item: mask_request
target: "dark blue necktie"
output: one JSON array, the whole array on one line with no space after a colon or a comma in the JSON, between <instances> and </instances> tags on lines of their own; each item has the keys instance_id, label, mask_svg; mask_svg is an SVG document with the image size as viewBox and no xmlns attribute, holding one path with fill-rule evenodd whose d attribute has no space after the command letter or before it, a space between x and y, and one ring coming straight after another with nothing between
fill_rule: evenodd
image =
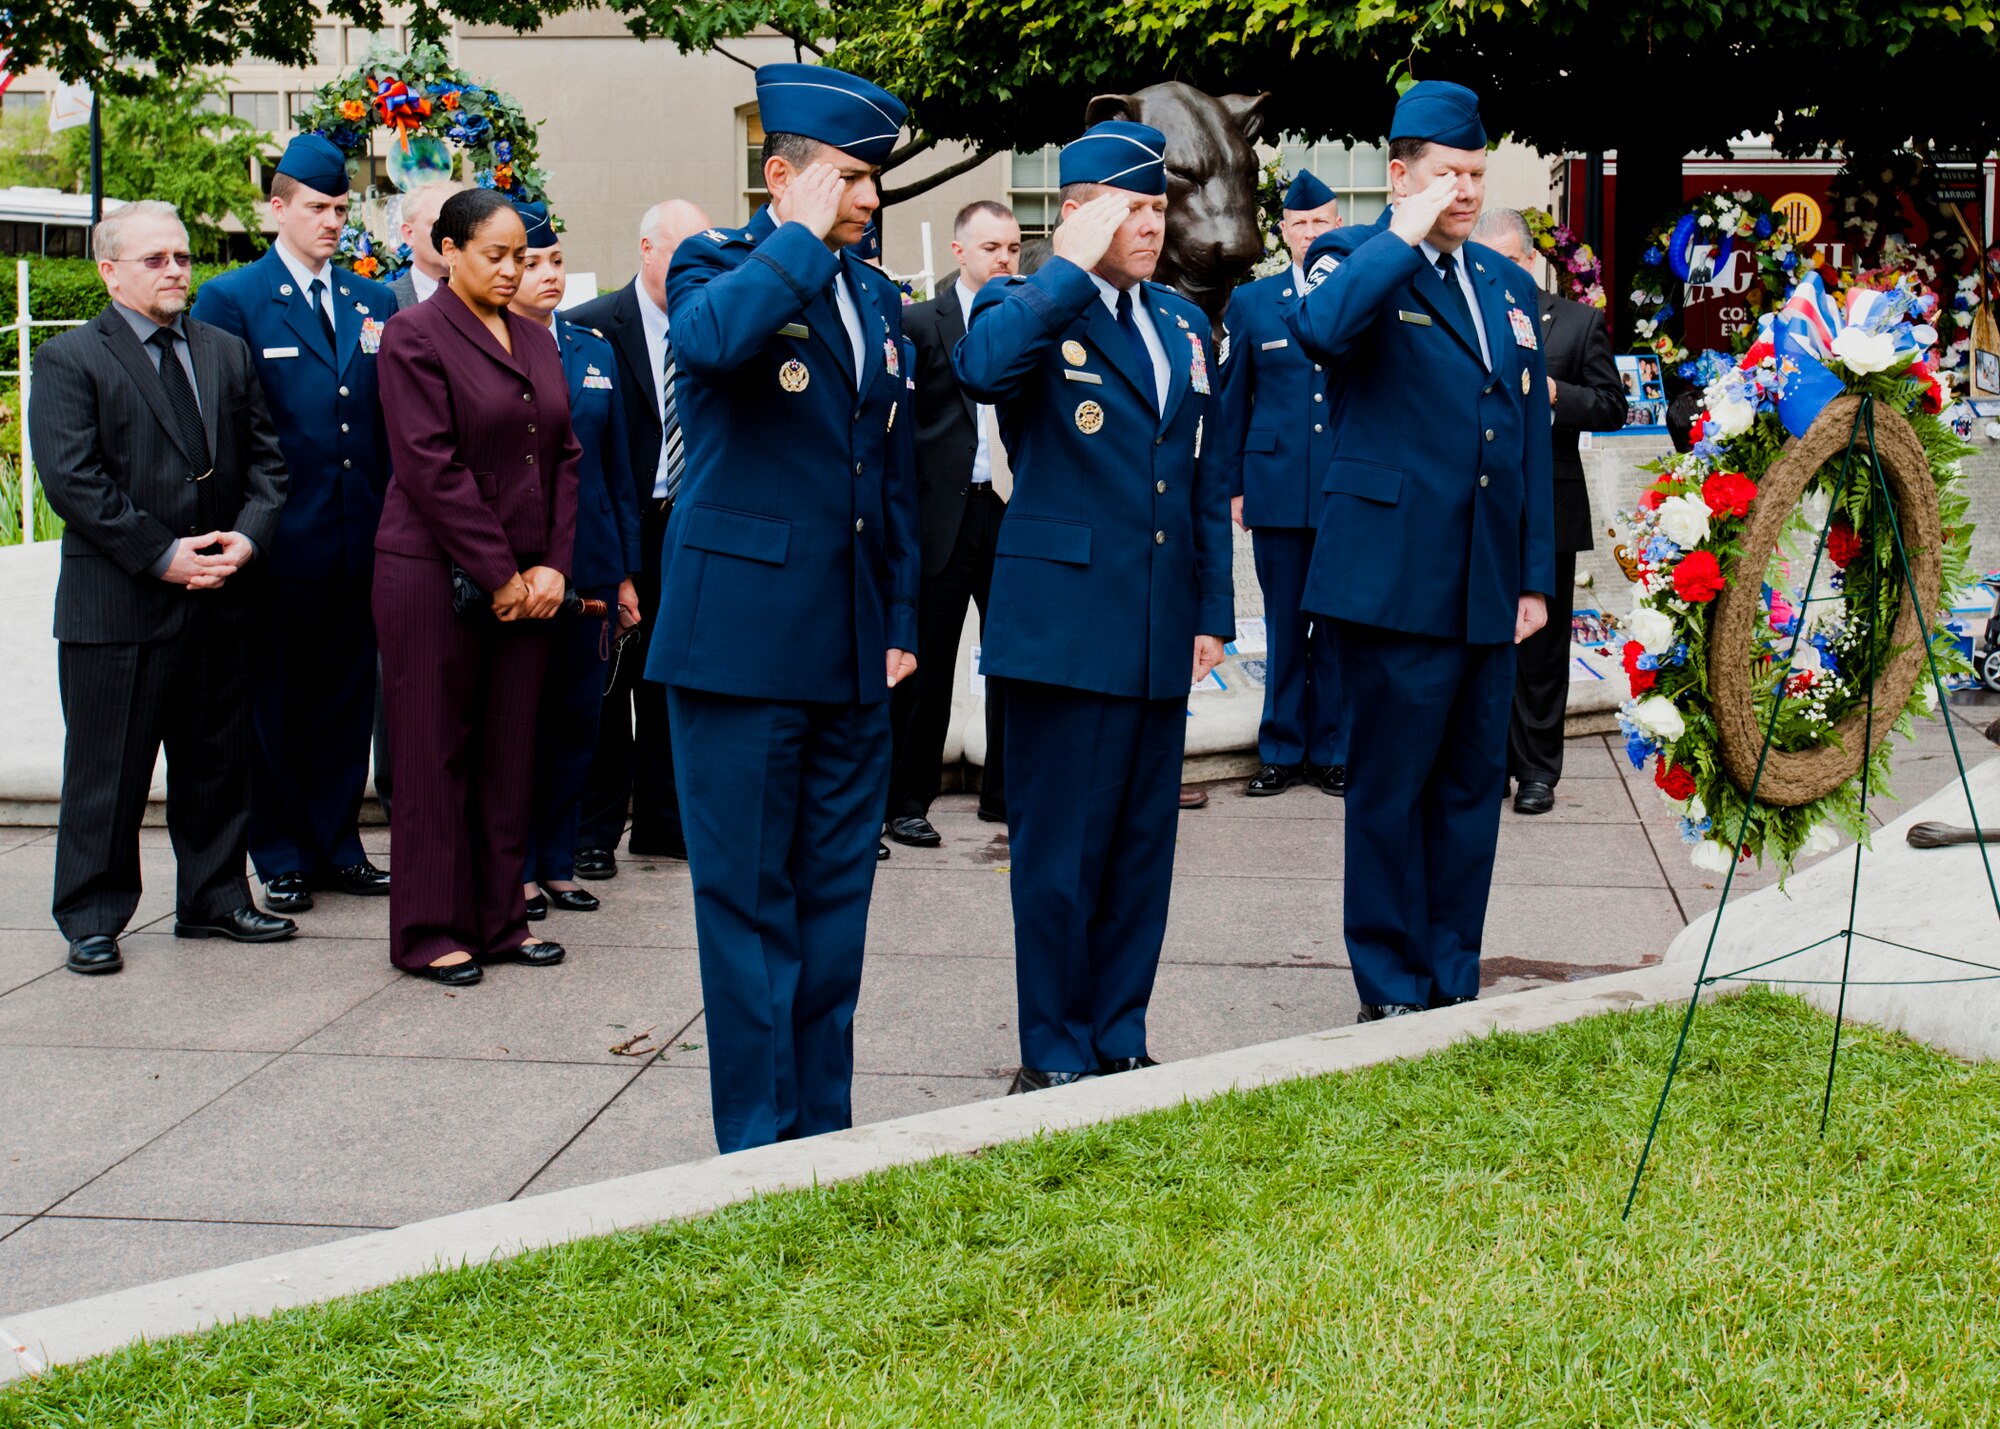
<instances>
[{"instance_id":1,"label":"dark blue necktie","mask_svg":"<svg viewBox=\"0 0 2000 1429\"><path fill-rule=\"evenodd\" d=\"M1160 398L1152 355L1146 344L1139 328L1135 310L1134 288L1129 288L1120 292L1116 305L1117 321L1129 342L1142 377L1143 387L1152 400L1157 413Z\"/></svg>"},{"instance_id":2,"label":"dark blue necktie","mask_svg":"<svg viewBox=\"0 0 2000 1429\"><path fill-rule=\"evenodd\" d=\"M1443 303L1455 317L1461 320L1462 331L1472 340L1476 351L1478 347L1478 335L1470 308L1459 280L1455 255L1447 253L1439 256L1435 265L1444 285Z\"/></svg>"}]
</instances>

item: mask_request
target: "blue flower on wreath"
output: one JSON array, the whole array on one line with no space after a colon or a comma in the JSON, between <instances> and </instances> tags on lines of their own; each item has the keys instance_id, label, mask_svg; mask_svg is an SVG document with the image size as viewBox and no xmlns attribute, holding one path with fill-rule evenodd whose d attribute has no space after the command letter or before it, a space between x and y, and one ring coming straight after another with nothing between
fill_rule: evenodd
<instances>
[{"instance_id":1,"label":"blue flower on wreath","mask_svg":"<svg viewBox=\"0 0 2000 1429\"><path fill-rule=\"evenodd\" d=\"M1658 317L1657 321L1664 322L1671 318L1675 312L1675 308L1670 304L1662 307Z\"/></svg>"},{"instance_id":2,"label":"blue flower on wreath","mask_svg":"<svg viewBox=\"0 0 2000 1429\"><path fill-rule=\"evenodd\" d=\"M1646 653L1638 656L1635 662L1636 668L1643 670L1656 670L1660 668L1660 656L1650 653Z\"/></svg>"},{"instance_id":3,"label":"blue flower on wreath","mask_svg":"<svg viewBox=\"0 0 2000 1429\"><path fill-rule=\"evenodd\" d=\"M1642 262L1650 266L1657 266L1665 261L1664 251L1659 246L1650 246L1642 256Z\"/></svg>"},{"instance_id":4,"label":"blue flower on wreath","mask_svg":"<svg viewBox=\"0 0 2000 1429\"><path fill-rule=\"evenodd\" d=\"M1819 652L1824 669L1829 676L1837 676L1839 672L1839 665L1832 640L1823 632L1815 632L1809 639L1809 643Z\"/></svg>"},{"instance_id":5,"label":"blue flower on wreath","mask_svg":"<svg viewBox=\"0 0 2000 1429\"><path fill-rule=\"evenodd\" d=\"M1674 542L1662 535L1656 535L1650 539L1645 548L1644 555L1646 560L1656 563L1663 563L1677 559L1682 553L1681 548Z\"/></svg>"},{"instance_id":6,"label":"blue flower on wreath","mask_svg":"<svg viewBox=\"0 0 2000 1429\"><path fill-rule=\"evenodd\" d=\"M1684 666L1688 657L1688 648L1685 642L1677 642L1664 658L1667 664L1674 666Z\"/></svg>"},{"instance_id":7,"label":"blue flower on wreath","mask_svg":"<svg viewBox=\"0 0 2000 1429\"><path fill-rule=\"evenodd\" d=\"M465 86L462 91L462 97L467 100L476 101L482 101L487 98L487 92L475 86Z\"/></svg>"},{"instance_id":8,"label":"blue flower on wreath","mask_svg":"<svg viewBox=\"0 0 2000 1429\"><path fill-rule=\"evenodd\" d=\"M1712 819L1705 816L1698 822L1683 817L1679 819L1679 833L1684 842L1691 845L1699 843L1712 830Z\"/></svg>"},{"instance_id":9,"label":"blue flower on wreath","mask_svg":"<svg viewBox=\"0 0 2000 1429\"><path fill-rule=\"evenodd\" d=\"M399 264L407 264L413 260L413 251L411 245L407 243L399 243L393 253Z\"/></svg>"},{"instance_id":10,"label":"blue flower on wreath","mask_svg":"<svg viewBox=\"0 0 2000 1429\"><path fill-rule=\"evenodd\" d=\"M1755 223L1754 230L1757 237L1762 238L1768 237L1774 229L1769 216L1760 216Z\"/></svg>"},{"instance_id":11,"label":"blue flower on wreath","mask_svg":"<svg viewBox=\"0 0 2000 1429\"><path fill-rule=\"evenodd\" d=\"M497 187L493 171L482 169L476 175L476 185L481 188L488 189L493 189Z\"/></svg>"},{"instance_id":12,"label":"blue flower on wreath","mask_svg":"<svg viewBox=\"0 0 2000 1429\"><path fill-rule=\"evenodd\" d=\"M512 147L510 141L500 140L493 145L493 149L496 160L500 162L509 162L512 157Z\"/></svg>"},{"instance_id":13,"label":"blue flower on wreath","mask_svg":"<svg viewBox=\"0 0 2000 1429\"><path fill-rule=\"evenodd\" d=\"M1624 735L1626 754L1635 770L1643 770L1649 757L1663 747L1660 742L1633 722L1628 713L1622 710L1617 715L1618 722Z\"/></svg>"}]
</instances>

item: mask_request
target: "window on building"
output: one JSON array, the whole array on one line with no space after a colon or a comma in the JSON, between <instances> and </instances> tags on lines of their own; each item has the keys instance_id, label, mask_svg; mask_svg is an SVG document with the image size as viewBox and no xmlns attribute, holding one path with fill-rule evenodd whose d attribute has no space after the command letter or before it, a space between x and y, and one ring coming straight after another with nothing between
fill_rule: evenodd
<instances>
[{"instance_id":1,"label":"window on building","mask_svg":"<svg viewBox=\"0 0 2000 1429\"><path fill-rule=\"evenodd\" d=\"M295 130L300 128L298 117L303 111L310 107L316 97L314 91L292 91L285 94L288 126Z\"/></svg>"},{"instance_id":2,"label":"window on building","mask_svg":"<svg viewBox=\"0 0 2000 1429\"><path fill-rule=\"evenodd\" d=\"M1059 146L1049 145L1036 150L1017 150L1011 154L1009 162L1009 183L1010 205L1018 218L1024 238L1045 236L1051 232L1059 215Z\"/></svg>"},{"instance_id":3,"label":"window on building","mask_svg":"<svg viewBox=\"0 0 2000 1429\"><path fill-rule=\"evenodd\" d=\"M230 113L248 121L262 131L275 133L281 128L281 96L275 92L236 92L229 95Z\"/></svg>"},{"instance_id":4,"label":"window on building","mask_svg":"<svg viewBox=\"0 0 2000 1429\"><path fill-rule=\"evenodd\" d=\"M346 32L347 63L352 65L361 63L378 51L396 52L401 48L400 29L392 26L381 30L370 30L350 27Z\"/></svg>"},{"instance_id":5,"label":"window on building","mask_svg":"<svg viewBox=\"0 0 2000 1429\"><path fill-rule=\"evenodd\" d=\"M1373 223L1388 203L1387 153L1385 145L1326 142L1310 144L1288 137L1280 141L1280 166L1287 175L1294 174L1301 168L1307 168L1336 193L1344 223L1351 226Z\"/></svg>"},{"instance_id":6,"label":"window on building","mask_svg":"<svg viewBox=\"0 0 2000 1429\"><path fill-rule=\"evenodd\" d=\"M331 25L318 25L314 27L312 60L313 65L325 67L340 67L342 52L338 27Z\"/></svg>"},{"instance_id":7,"label":"window on building","mask_svg":"<svg viewBox=\"0 0 2000 1429\"><path fill-rule=\"evenodd\" d=\"M48 102L47 92L10 89L0 96L0 113L11 114L26 112L41 112L45 110Z\"/></svg>"},{"instance_id":8,"label":"window on building","mask_svg":"<svg viewBox=\"0 0 2000 1429\"><path fill-rule=\"evenodd\" d=\"M766 136L762 125L760 112L753 107L743 113L744 139L744 210L741 216L744 221L768 200L769 196L762 173L762 146Z\"/></svg>"}]
</instances>

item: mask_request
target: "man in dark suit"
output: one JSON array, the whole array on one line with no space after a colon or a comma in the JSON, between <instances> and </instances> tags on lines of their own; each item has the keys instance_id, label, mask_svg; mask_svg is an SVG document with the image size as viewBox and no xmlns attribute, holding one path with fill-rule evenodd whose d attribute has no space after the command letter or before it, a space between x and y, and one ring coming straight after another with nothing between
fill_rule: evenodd
<instances>
[{"instance_id":1,"label":"man in dark suit","mask_svg":"<svg viewBox=\"0 0 2000 1429\"><path fill-rule=\"evenodd\" d=\"M1516 681L1508 741L1508 773L1517 783L1513 808L1531 816L1551 811L1564 757L1563 731L1569 680L1572 603L1577 552L1593 547L1591 512L1578 446L1580 432L1621 430L1625 422L1626 398L1602 312L1591 306L1544 292L1540 297L1540 323L1548 370L1547 394L1552 416L1555 575L1547 624L1518 647ZM1499 209L1483 213L1474 236L1531 273L1533 242L1524 218L1515 210Z\"/></svg>"},{"instance_id":2,"label":"man in dark suit","mask_svg":"<svg viewBox=\"0 0 2000 1429\"><path fill-rule=\"evenodd\" d=\"M916 459L923 579L919 603L918 674L897 687L891 701L893 752L886 833L899 843L933 848L942 841L926 816L940 790L942 755L950 718L958 655L968 602L976 603L984 627L1008 474L992 406L977 403L964 391L951 364L951 353L964 333L973 298L989 280L1018 271L1021 231L1011 210L990 200L964 207L954 222L953 253L960 266L957 278L939 297L906 310L903 326L916 351ZM989 682L986 699L986 755L981 786L980 818L1005 822L1003 731L997 685Z\"/></svg>"},{"instance_id":3,"label":"man in dark suit","mask_svg":"<svg viewBox=\"0 0 2000 1429\"><path fill-rule=\"evenodd\" d=\"M358 817L367 779L377 690L376 634L370 609L376 528L390 471L376 379L376 352L396 302L388 287L332 265L347 220L349 179L341 150L316 133L294 137L277 167L270 203L276 239L263 258L205 282L192 311L249 344L286 459L290 491L277 535L263 567L264 595L254 612L252 722L256 738L251 777L250 854L271 911L287 915L312 909L315 890L387 897L390 875L370 864L359 838Z\"/></svg>"},{"instance_id":4,"label":"man in dark suit","mask_svg":"<svg viewBox=\"0 0 2000 1429\"><path fill-rule=\"evenodd\" d=\"M239 339L185 317L191 268L187 235L172 205L145 200L125 205L96 228L93 247L112 302L93 322L49 340L36 356L30 433L51 507L66 521L54 623L66 736L52 914L70 945L68 967L83 974L116 973L123 965L118 939L141 897L139 834L156 758L164 742L170 775L166 818L177 861L176 936L262 942L289 937L297 925L254 908L245 875L250 730L244 634L257 576L244 570L275 538L287 488L283 459L248 350Z\"/></svg>"},{"instance_id":5,"label":"man in dark suit","mask_svg":"<svg viewBox=\"0 0 2000 1429\"><path fill-rule=\"evenodd\" d=\"M580 879L609 879L616 874L615 850L631 816L630 853L686 859L664 689L641 678L661 612L661 555L667 524L685 472L685 453L670 379L675 367L665 297L668 268L679 242L709 226L707 217L693 203L676 199L655 204L640 220L640 271L628 285L568 310L567 318L604 334L617 354L629 464L640 517L642 568L634 573L642 620L617 656L583 800L574 870Z\"/></svg>"}]
</instances>

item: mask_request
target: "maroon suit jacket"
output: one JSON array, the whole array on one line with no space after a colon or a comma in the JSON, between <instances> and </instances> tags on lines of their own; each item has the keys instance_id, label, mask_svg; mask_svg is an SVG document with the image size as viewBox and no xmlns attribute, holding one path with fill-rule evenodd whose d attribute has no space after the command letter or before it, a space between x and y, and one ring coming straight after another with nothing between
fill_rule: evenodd
<instances>
[{"instance_id":1,"label":"maroon suit jacket","mask_svg":"<svg viewBox=\"0 0 2000 1429\"><path fill-rule=\"evenodd\" d=\"M457 563L486 591L498 590L518 571L543 565L571 574L581 450L571 428L567 384L556 343L546 329L506 314L513 350L510 354L468 307L445 286L429 301L395 313L384 329L377 367L393 470L375 542L377 551Z\"/></svg>"}]
</instances>

